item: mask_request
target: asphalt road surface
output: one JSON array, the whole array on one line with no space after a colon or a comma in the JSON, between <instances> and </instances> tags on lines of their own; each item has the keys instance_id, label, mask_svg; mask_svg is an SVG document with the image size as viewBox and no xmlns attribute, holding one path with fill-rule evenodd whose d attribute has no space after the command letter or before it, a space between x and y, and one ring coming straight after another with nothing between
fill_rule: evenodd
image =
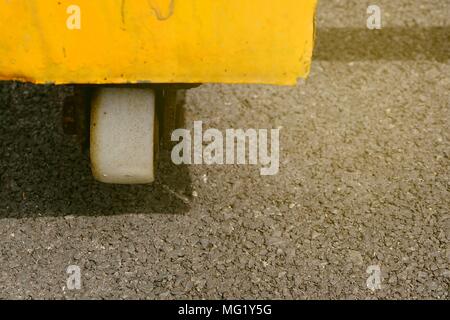
<instances>
[{"instance_id":1,"label":"asphalt road surface","mask_svg":"<svg viewBox=\"0 0 450 320\"><path fill-rule=\"evenodd\" d=\"M450 1L377 0L383 12L383 30L371 32L365 30L367 1L321 1L318 9L316 53L310 78L294 87L235 85L204 85L189 92L186 107L188 124L201 119L207 128L281 128L281 157L279 175L262 178L256 166L174 166L165 158L158 181L152 186L109 186L95 182L91 176L88 157L82 154L76 142L61 132L61 102L70 92L70 88L12 83L0 83L0 298L138 298L161 299L198 298L283 298L324 299L421 298L448 299L450 278L450 158L449 59ZM82 283L81 290L68 290L66 269L70 265L80 266ZM381 288L372 291L367 286L370 265L381 270Z\"/></svg>"}]
</instances>

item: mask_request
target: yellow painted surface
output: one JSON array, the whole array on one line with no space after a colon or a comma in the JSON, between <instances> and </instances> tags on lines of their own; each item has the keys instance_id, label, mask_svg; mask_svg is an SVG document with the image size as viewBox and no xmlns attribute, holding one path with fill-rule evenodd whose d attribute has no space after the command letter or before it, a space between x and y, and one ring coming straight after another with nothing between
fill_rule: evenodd
<instances>
[{"instance_id":1,"label":"yellow painted surface","mask_svg":"<svg viewBox=\"0 0 450 320\"><path fill-rule=\"evenodd\" d=\"M313 47L314 19L316 0L0 0L0 80L19 80L40 83L124 83L128 82L179 83L250 83L295 84L298 77L306 77L309 71ZM77 5L80 9L80 29L71 30L67 26L67 20L72 16L66 12L70 5Z\"/></svg>"}]
</instances>

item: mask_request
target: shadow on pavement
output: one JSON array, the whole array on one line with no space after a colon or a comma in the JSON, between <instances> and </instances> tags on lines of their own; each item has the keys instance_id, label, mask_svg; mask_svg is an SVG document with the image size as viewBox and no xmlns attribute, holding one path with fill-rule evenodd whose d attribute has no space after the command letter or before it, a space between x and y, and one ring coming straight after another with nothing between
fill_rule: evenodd
<instances>
[{"instance_id":1,"label":"shadow on pavement","mask_svg":"<svg viewBox=\"0 0 450 320\"><path fill-rule=\"evenodd\" d=\"M383 28L380 30L373 30L358 28L330 28L318 29L316 36L316 45L313 59L328 61L341 61L345 62L358 61L385 60L389 61L396 60L432 60L442 62L448 61L450 57L450 27L432 27L428 28L412 27L408 28L404 27L394 27L392 28Z\"/></svg>"},{"instance_id":2,"label":"shadow on pavement","mask_svg":"<svg viewBox=\"0 0 450 320\"><path fill-rule=\"evenodd\" d=\"M76 139L62 134L61 117L62 101L69 93L65 87L46 86L5 82L0 84L0 218L16 218L47 216L82 215L91 216L138 213L143 214L161 213L166 214L182 214L189 210L189 197L184 195L192 195L190 177L187 167L173 165L167 153L160 153L158 180L153 184L129 186L125 185L107 185L96 182L91 175L88 155L82 153Z\"/></svg>"}]
</instances>

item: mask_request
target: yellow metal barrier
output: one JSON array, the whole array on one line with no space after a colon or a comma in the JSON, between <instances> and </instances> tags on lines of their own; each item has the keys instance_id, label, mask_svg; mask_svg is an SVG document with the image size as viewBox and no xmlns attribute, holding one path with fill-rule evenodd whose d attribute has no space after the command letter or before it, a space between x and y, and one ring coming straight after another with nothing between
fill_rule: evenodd
<instances>
[{"instance_id":1,"label":"yellow metal barrier","mask_svg":"<svg viewBox=\"0 0 450 320\"><path fill-rule=\"evenodd\" d=\"M308 76L313 48L314 18L316 0L62 0L0 0L0 80L18 80L39 83L138 83L142 82L163 83L198 83L205 82L295 84L298 77Z\"/></svg>"}]
</instances>

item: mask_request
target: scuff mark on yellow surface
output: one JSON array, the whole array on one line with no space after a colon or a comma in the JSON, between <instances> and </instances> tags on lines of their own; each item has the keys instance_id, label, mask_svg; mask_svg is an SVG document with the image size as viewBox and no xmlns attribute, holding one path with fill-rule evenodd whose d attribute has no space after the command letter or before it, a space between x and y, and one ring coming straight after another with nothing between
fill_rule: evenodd
<instances>
[{"instance_id":1,"label":"scuff mark on yellow surface","mask_svg":"<svg viewBox=\"0 0 450 320\"><path fill-rule=\"evenodd\" d=\"M125 12L126 0L122 0L121 5L121 16L122 24L125 24Z\"/></svg>"},{"instance_id":2,"label":"scuff mark on yellow surface","mask_svg":"<svg viewBox=\"0 0 450 320\"><path fill-rule=\"evenodd\" d=\"M148 0L151 7L158 20L162 21L167 20L174 14L175 8L175 0Z\"/></svg>"},{"instance_id":3,"label":"scuff mark on yellow surface","mask_svg":"<svg viewBox=\"0 0 450 320\"><path fill-rule=\"evenodd\" d=\"M174 14L175 8L175 0L147 0L151 9L155 15L158 20L163 21L167 20ZM121 21L124 26L126 22L126 0L121 0Z\"/></svg>"}]
</instances>

